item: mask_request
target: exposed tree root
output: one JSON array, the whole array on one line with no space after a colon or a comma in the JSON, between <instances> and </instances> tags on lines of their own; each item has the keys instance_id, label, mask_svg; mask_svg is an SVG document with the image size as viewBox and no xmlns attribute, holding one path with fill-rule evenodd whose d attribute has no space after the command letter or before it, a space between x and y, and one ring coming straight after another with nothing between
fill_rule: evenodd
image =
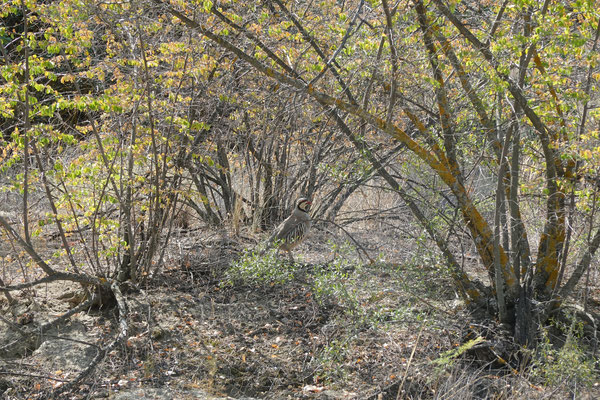
<instances>
[{"instance_id":1,"label":"exposed tree root","mask_svg":"<svg viewBox=\"0 0 600 400\"><path fill-rule=\"evenodd\" d=\"M28 329L27 330L8 321L3 321L6 323L14 330L18 331L21 337L11 342L0 347L0 354L6 354L12 349L18 346L17 350L10 353L13 354L20 354L33 351L41 345L43 335L50 330L64 323L72 316L93 306L98 300L98 296L94 295L91 298L66 312L57 318L43 325Z\"/></svg>"},{"instance_id":2,"label":"exposed tree root","mask_svg":"<svg viewBox=\"0 0 600 400\"><path fill-rule=\"evenodd\" d=\"M98 289L92 293L87 300L69 310L60 316L42 325L26 329L7 320L2 319L12 329L19 333L20 337L0 347L0 354L24 354L34 351L42 344L45 333L65 323L71 317L78 313L104 302L102 294L107 294L116 300L119 314L119 328L116 337L104 348L97 347L97 353L90 363L73 379L69 381L57 380L65 383L49 394L47 398L55 398L72 390L89 375L104 358L111 351L126 338L128 331L128 307L123 295L116 281L113 281L111 285L104 284L96 287ZM32 287L31 281L29 284L3 287L0 290L8 294L12 290L17 290L23 287ZM55 280L56 276L48 276L48 277L35 281L36 284ZM71 281L87 281L84 276L80 279L67 279ZM66 274L72 277L76 274Z\"/></svg>"},{"instance_id":3,"label":"exposed tree root","mask_svg":"<svg viewBox=\"0 0 600 400\"><path fill-rule=\"evenodd\" d=\"M119 313L119 330L117 335L112 342L103 348L99 349L96 355L85 369L84 369L72 380L68 383L59 387L51 394L51 398L56 398L61 394L70 391L84 379L91 374L96 367L104 358L110 352L120 343L126 338L128 331L128 307L124 297L117 283L113 282L111 286L111 290L116 299Z\"/></svg>"}]
</instances>

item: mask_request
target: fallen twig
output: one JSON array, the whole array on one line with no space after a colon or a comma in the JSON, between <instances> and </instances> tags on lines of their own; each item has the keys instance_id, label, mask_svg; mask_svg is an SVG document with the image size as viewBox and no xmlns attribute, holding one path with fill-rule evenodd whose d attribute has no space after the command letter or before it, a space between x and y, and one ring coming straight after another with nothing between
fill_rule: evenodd
<instances>
[{"instance_id":1,"label":"fallen twig","mask_svg":"<svg viewBox=\"0 0 600 400\"><path fill-rule=\"evenodd\" d=\"M79 273L73 273L55 272L37 280L15 285L4 286L0 286L0 292L6 292L20 290L36 286L40 284L61 280L69 281L100 286L104 285L101 279L91 276Z\"/></svg>"},{"instance_id":2,"label":"fallen twig","mask_svg":"<svg viewBox=\"0 0 600 400\"><path fill-rule=\"evenodd\" d=\"M41 379L51 380L59 382L69 382L63 379L55 378L45 375L40 375L24 373L5 371L0 371L0 375L18 376L23 377Z\"/></svg>"},{"instance_id":3,"label":"fallen twig","mask_svg":"<svg viewBox=\"0 0 600 400\"><path fill-rule=\"evenodd\" d=\"M23 328L17 324L14 323L8 320L2 316L0 314L0 321L4 322L5 324L9 326L10 329L15 331L22 335L22 336L26 336L27 334Z\"/></svg>"},{"instance_id":4,"label":"fallen twig","mask_svg":"<svg viewBox=\"0 0 600 400\"><path fill-rule=\"evenodd\" d=\"M92 295L92 297L86 301L71 309L59 317L43 325L35 331L42 334L65 321L73 315L79 312L91 307L97 301L98 297L97 295Z\"/></svg>"},{"instance_id":5,"label":"fallen twig","mask_svg":"<svg viewBox=\"0 0 600 400\"><path fill-rule=\"evenodd\" d=\"M44 333L62 323L75 314L83 310L92 306L97 299L97 296L93 296L89 300L68 311L59 317L39 327L37 327L30 331L23 329L24 328L17 329L11 325L10 326L18 331L23 337L13 341L0 347L0 354L6 351L6 350L19 343L27 343L27 346L35 346L39 338L44 335ZM10 321L3 321L8 323ZM37 338L34 341L33 338Z\"/></svg>"},{"instance_id":6,"label":"fallen twig","mask_svg":"<svg viewBox=\"0 0 600 400\"><path fill-rule=\"evenodd\" d=\"M423 331L425 324L425 320L424 318L421 324L419 332L417 336L415 344L413 348L409 359L406 368L405 373L401 382L398 388L397 397L396 395L396 400L399 400L401 397L402 389L407 378L410 367L413 359L420 340L421 335Z\"/></svg>"},{"instance_id":7,"label":"fallen twig","mask_svg":"<svg viewBox=\"0 0 600 400\"><path fill-rule=\"evenodd\" d=\"M13 304L15 301L8 291L5 291L4 293L7 300L9 304ZM0 277L0 287L4 287L5 285L2 279Z\"/></svg>"}]
</instances>

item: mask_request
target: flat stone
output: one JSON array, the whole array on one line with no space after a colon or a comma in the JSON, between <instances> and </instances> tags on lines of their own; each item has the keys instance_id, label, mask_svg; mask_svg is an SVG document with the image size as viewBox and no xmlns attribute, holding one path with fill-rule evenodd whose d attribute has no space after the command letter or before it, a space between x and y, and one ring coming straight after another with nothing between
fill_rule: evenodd
<instances>
[{"instance_id":1,"label":"flat stone","mask_svg":"<svg viewBox=\"0 0 600 400\"><path fill-rule=\"evenodd\" d=\"M97 353L98 349L92 345L87 345L81 342L95 343L95 340L86 334L85 325L78 323L71 323L69 327L69 332L58 335L60 337L46 337L42 344L33 352L32 358L39 362L51 371L61 370L67 372L78 372L87 367L93 358Z\"/></svg>"}]
</instances>

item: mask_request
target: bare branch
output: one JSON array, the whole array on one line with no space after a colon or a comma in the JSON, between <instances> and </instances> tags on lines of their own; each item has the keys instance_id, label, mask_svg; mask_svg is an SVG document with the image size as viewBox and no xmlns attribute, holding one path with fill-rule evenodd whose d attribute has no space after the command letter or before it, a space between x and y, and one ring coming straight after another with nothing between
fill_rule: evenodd
<instances>
[{"instance_id":1,"label":"bare branch","mask_svg":"<svg viewBox=\"0 0 600 400\"><path fill-rule=\"evenodd\" d=\"M99 286L103 286L104 285L103 281L99 278L83 274L68 273L60 272L52 272L51 274L37 280L27 282L20 284L0 287L0 291L5 292L20 290L36 286L45 283L57 281L68 281Z\"/></svg>"},{"instance_id":2,"label":"bare branch","mask_svg":"<svg viewBox=\"0 0 600 400\"><path fill-rule=\"evenodd\" d=\"M7 232L30 256L33 260L46 274L51 275L56 274L56 271L49 266L40 256L33 248L33 247L22 238L21 237L4 218L0 214L0 224Z\"/></svg>"}]
</instances>

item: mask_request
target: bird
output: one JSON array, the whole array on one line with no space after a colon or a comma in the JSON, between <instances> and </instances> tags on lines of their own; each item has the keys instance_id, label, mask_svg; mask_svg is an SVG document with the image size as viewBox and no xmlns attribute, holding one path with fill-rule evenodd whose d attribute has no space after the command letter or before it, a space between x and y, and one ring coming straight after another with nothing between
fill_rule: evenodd
<instances>
[{"instance_id":1,"label":"bird","mask_svg":"<svg viewBox=\"0 0 600 400\"><path fill-rule=\"evenodd\" d=\"M310 200L304 197L302 197L296 200L295 207L290 216L285 219L274 231L267 242L267 248L260 254L264 254L265 251L277 245L278 251L283 250L287 252L289 257L292 262L294 261L291 250L303 241L311 227L311 219L308 212L312 204Z\"/></svg>"}]
</instances>

